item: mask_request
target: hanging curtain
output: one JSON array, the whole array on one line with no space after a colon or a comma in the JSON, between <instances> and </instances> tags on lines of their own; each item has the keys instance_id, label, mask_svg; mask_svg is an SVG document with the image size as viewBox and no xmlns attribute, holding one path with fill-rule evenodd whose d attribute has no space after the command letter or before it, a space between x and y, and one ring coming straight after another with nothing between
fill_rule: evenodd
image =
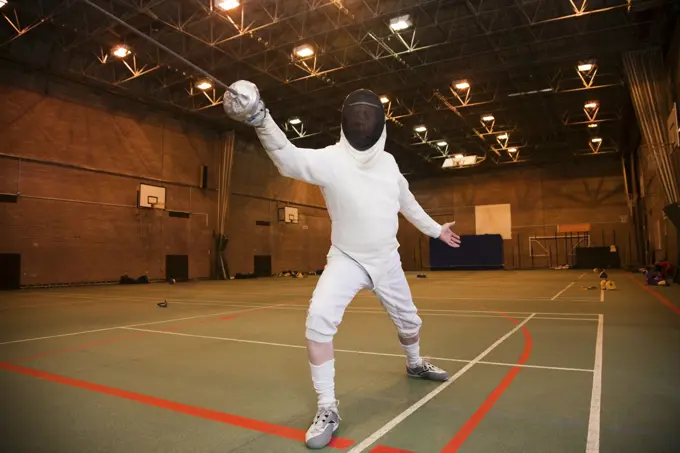
<instances>
[{"instance_id":1,"label":"hanging curtain","mask_svg":"<svg viewBox=\"0 0 680 453\"><path fill-rule=\"evenodd\" d=\"M228 240L227 227L229 220L229 204L231 189L231 176L233 164L235 139L233 130L225 134L219 170L217 218L217 230L215 233L215 247L216 251L214 263L214 276L225 280L229 278L228 265L225 256Z\"/></svg>"},{"instance_id":2,"label":"hanging curtain","mask_svg":"<svg viewBox=\"0 0 680 453\"><path fill-rule=\"evenodd\" d=\"M653 163L653 167L660 180L666 203L672 204L680 202L678 178L678 169L673 167L672 156L674 149L670 144L670 139L667 122L672 106L668 79L663 66L663 55L660 49L629 52L623 55L623 61L628 87L643 138L644 143L640 148L643 158L648 159Z\"/></svg>"}]
</instances>

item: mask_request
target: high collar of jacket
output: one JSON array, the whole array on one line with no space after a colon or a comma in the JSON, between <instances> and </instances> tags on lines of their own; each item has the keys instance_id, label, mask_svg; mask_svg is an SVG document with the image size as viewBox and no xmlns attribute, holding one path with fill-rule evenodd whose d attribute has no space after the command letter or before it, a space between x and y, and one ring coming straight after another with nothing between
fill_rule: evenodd
<instances>
[{"instance_id":1,"label":"high collar of jacket","mask_svg":"<svg viewBox=\"0 0 680 453\"><path fill-rule=\"evenodd\" d=\"M374 165L380 153L384 151L386 140L386 127L384 127L381 135L377 142L370 148L364 151L360 151L353 148L346 138L344 131L341 130L340 142L339 142L360 168L368 168Z\"/></svg>"}]
</instances>

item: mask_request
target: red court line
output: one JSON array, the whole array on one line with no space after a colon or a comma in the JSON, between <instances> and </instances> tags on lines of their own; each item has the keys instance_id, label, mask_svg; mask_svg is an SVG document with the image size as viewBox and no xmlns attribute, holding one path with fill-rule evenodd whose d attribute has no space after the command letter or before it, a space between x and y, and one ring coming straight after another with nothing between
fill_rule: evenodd
<instances>
[{"instance_id":1,"label":"red court line","mask_svg":"<svg viewBox=\"0 0 680 453\"><path fill-rule=\"evenodd\" d=\"M0 369L53 382L133 401L155 407L247 429L301 442L305 441L305 431L297 429L248 418L236 415L198 407L115 388L63 376L14 364L0 362ZM355 441L346 438L334 437L329 446L338 449L345 449L352 445Z\"/></svg>"},{"instance_id":2,"label":"red court line","mask_svg":"<svg viewBox=\"0 0 680 453\"><path fill-rule=\"evenodd\" d=\"M635 282L639 285L645 290L673 311L676 315L680 316L680 307L676 305L664 296L661 294L653 290L648 286L639 281L634 275L626 274L628 278L629 278Z\"/></svg>"},{"instance_id":3,"label":"red court line","mask_svg":"<svg viewBox=\"0 0 680 453\"><path fill-rule=\"evenodd\" d=\"M521 369L519 366L512 367L497 387L493 390L470 418L466 422L451 440L439 453L450 453L457 452L477 426L484 418L496 402L508 388ZM517 363L519 365L525 364L531 353L533 342L530 332L526 327L521 328L525 338L524 349ZM515 324L520 323L517 319L504 315ZM485 310L492 311L484 307L480 307Z\"/></svg>"}]
</instances>

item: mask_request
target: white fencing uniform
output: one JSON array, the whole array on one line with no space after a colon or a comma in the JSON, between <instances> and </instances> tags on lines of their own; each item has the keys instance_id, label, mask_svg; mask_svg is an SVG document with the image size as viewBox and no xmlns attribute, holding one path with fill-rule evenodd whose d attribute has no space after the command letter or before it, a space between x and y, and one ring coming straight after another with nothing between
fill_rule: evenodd
<instances>
[{"instance_id":1,"label":"white fencing uniform","mask_svg":"<svg viewBox=\"0 0 680 453\"><path fill-rule=\"evenodd\" d=\"M331 248L328 255L328 264L315 289L308 312L306 338L319 342L330 342L335 334L348 304L360 290L366 288L374 291L394 322L400 336L409 337L417 335L422 322L413 303L409 287L402 269L398 249L397 235L400 212L424 234L436 238L440 236L442 227L429 216L416 201L393 156L385 151L386 129L377 143L367 151L358 151L352 148L343 134L337 144L319 150L299 148L292 144L268 114L263 124L255 129L264 148L282 175L320 186L332 221Z\"/></svg>"}]
</instances>

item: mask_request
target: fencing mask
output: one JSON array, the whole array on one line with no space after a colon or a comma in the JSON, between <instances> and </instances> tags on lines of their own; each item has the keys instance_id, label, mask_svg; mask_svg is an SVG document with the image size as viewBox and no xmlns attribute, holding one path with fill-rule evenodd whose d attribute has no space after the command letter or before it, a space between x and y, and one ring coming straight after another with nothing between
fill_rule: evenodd
<instances>
[{"instance_id":1,"label":"fencing mask","mask_svg":"<svg viewBox=\"0 0 680 453\"><path fill-rule=\"evenodd\" d=\"M357 151L366 151L378 142L382 134L385 127L385 116L384 109L377 95L371 91L366 89L361 89L353 92L345 99L342 109L342 130L349 144Z\"/></svg>"}]
</instances>

